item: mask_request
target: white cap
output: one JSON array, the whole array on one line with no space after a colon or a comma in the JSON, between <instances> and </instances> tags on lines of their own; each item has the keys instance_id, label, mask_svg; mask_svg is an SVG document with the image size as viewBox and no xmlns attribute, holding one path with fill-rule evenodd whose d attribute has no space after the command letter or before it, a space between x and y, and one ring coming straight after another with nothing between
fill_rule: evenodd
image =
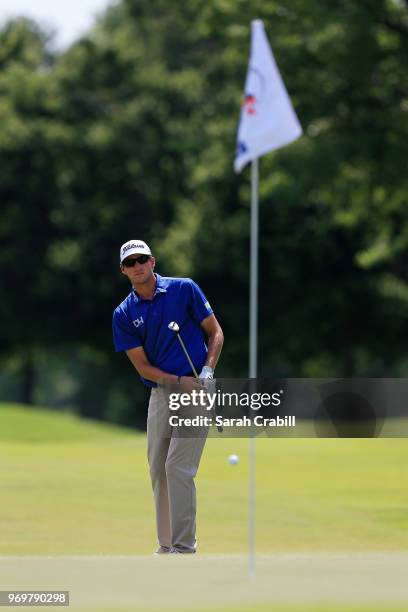
<instances>
[{"instance_id":1,"label":"white cap","mask_svg":"<svg viewBox=\"0 0 408 612\"><path fill-rule=\"evenodd\" d=\"M135 254L144 255L142 254L151 256L151 251L148 245L144 242L140 240L129 240L121 246L120 251L120 263L129 256Z\"/></svg>"}]
</instances>

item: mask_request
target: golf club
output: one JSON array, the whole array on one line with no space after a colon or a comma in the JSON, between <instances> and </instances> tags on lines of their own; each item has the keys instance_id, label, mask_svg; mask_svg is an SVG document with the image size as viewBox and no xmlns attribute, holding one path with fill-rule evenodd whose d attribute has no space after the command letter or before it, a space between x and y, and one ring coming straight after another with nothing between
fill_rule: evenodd
<instances>
[{"instance_id":1,"label":"golf club","mask_svg":"<svg viewBox=\"0 0 408 612\"><path fill-rule=\"evenodd\" d=\"M185 354L190 366L191 367L195 377L199 380L199 376L189 355L186 347L183 341L179 332L180 328L177 322L174 321L169 323L168 328L176 334L179 341ZM217 425L218 432L223 433L223 426ZM215 408L213 409L214 417L216 416Z\"/></svg>"},{"instance_id":2,"label":"golf club","mask_svg":"<svg viewBox=\"0 0 408 612\"><path fill-rule=\"evenodd\" d=\"M177 336L180 343L188 361L190 366L191 367L195 377L198 379L199 378L198 374L190 357L183 341L179 332L179 325L175 322L174 321L169 323L168 328L174 332Z\"/></svg>"}]
</instances>

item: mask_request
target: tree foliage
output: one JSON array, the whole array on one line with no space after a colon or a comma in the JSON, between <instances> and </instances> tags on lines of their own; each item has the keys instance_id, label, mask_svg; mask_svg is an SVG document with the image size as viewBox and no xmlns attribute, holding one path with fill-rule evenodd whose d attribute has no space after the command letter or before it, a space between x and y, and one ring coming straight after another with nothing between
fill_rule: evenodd
<instances>
[{"instance_id":1,"label":"tree foliage","mask_svg":"<svg viewBox=\"0 0 408 612\"><path fill-rule=\"evenodd\" d=\"M80 346L84 369L80 382L81 409L89 414L122 420L133 412L122 391L138 387L124 357L111 354L110 312L129 290L118 269L119 244L134 236L152 244L161 274L193 276L210 298L227 336L219 374L238 375L246 374L249 276L249 171L235 177L231 167L249 49L249 19L263 18L278 63L306 134L298 142L261 160L260 303L260 373L282 375L398 375L405 368L405 334L408 330L408 233L406 220L408 108L407 79L408 7L404 0L309 0L254 2L215 0L172 1L122 0L103 15L90 33L62 54L52 56L47 47L47 36L29 21L10 22L0 34L0 193L2 208L0 266L4 296L1 304L3 353L10 355L49 346Z\"/></svg>"}]
</instances>

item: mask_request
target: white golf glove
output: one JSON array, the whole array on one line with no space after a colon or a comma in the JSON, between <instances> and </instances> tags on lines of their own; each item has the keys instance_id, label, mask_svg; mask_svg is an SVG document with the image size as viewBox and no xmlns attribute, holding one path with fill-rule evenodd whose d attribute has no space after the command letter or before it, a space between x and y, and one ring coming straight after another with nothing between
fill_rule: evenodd
<instances>
[{"instance_id":1,"label":"white golf glove","mask_svg":"<svg viewBox=\"0 0 408 612\"><path fill-rule=\"evenodd\" d=\"M206 389L208 393L213 393L215 392L215 388L216 382L214 379L214 371L211 367L207 366L204 366L201 371L200 376L199 374L199 379L203 381L203 384Z\"/></svg>"},{"instance_id":2,"label":"white golf glove","mask_svg":"<svg viewBox=\"0 0 408 612\"><path fill-rule=\"evenodd\" d=\"M211 381L214 377L214 371L211 367L207 366L204 366L202 369L200 375L199 373L199 378L202 379L211 379Z\"/></svg>"}]
</instances>

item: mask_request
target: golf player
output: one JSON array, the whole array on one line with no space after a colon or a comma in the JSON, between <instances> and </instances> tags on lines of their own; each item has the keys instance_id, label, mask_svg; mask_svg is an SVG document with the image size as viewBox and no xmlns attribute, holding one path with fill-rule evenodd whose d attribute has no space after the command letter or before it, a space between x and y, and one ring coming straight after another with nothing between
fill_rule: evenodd
<instances>
[{"instance_id":1,"label":"golf player","mask_svg":"<svg viewBox=\"0 0 408 612\"><path fill-rule=\"evenodd\" d=\"M174 387L182 392L187 392L202 388L206 378L211 380L223 345L223 332L208 301L196 283L190 279L163 277L154 272L156 262L149 247L144 241L134 239L124 243L120 249L120 269L132 284L132 291L115 310L113 316L113 338L116 351L125 351L146 386L151 387L147 424L148 459L155 503L158 546L157 553L196 553L196 494L194 481L205 443L206 436L191 438L172 436L172 430L169 424L169 388ZM201 380L195 378L187 357L175 333L168 327L171 322L176 322L187 352Z\"/></svg>"}]
</instances>

